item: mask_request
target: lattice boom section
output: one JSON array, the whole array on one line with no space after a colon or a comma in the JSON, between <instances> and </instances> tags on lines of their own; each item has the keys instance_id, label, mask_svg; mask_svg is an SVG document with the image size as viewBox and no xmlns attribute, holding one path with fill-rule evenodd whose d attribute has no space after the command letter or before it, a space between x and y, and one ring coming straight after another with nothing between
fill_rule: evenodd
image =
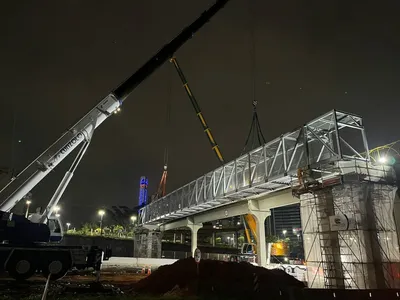
<instances>
[{"instance_id":1,"label":"lattice boom section","mask_svg":"<svg viewBox=\"0 0 400 300\"><path fill-rule=\"evenodd\" d=\"M167 221L184 217L228 203L259 195L265 194L290 187L292 178L297 176L297 169L309 166L316 166L344 159L350 159L368 160L368 149L361 117L347 113L336 111L332 111L308 123L294 131L286 134L256 149L193 181L165 196L147 205L139 211L139 224L159 224ZM357 136L359 144L353 143L357 140Z\"/></svg>"}]
</instances>

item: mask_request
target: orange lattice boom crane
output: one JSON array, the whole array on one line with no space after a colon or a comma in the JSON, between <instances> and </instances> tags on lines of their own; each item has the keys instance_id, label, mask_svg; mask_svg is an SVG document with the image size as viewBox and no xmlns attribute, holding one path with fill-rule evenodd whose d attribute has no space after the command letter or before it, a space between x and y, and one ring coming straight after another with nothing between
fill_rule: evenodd
<instances>
[{"instance_id":1,"label":"orange lattice boom crane","mask_svg":"<svg viewBox=\"0 0 400 300\"><path fill-rule=\"evenodd\" d=\"M222 155L221 151L208 125L197 101L193 93L190 88L185 76L177 61L176 57L170 58L170 61L174 66L182 82L184 88L191 102L197 116L209 141L211 145L212 149L215 153L220 163L224 165L224 159Z\"/></svg>"}]
</instances>

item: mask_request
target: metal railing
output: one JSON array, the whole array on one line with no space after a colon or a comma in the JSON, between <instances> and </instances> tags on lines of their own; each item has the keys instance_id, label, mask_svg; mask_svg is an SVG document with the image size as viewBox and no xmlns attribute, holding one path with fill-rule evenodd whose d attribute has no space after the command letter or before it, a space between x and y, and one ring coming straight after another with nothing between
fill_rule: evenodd
<instances>
[{"instance_id":1,"label":"metal railing","mask_svg":"<svg viewBox=\"0 0 400 300\"><path fill-rule=\"evenodd\" d=\"M297 178L298 168L315 167L332 162L349 159L367 161L369 160L369 151L361 116L333 110L291 132L284 134L272 141L206 174L140 209L139 214L139 224L159 224L191 215L235 201L256 197L291 187L292 178Z\"/></svg>"}]
</instances>

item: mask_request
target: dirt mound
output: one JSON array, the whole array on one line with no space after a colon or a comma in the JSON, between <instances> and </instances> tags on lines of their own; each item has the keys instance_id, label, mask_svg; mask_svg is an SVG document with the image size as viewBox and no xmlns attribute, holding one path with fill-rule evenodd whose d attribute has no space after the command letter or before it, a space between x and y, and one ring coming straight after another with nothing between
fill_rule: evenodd
<instances>
[{"instance_id":1,"label":"dirt mound","mask_svg":"<svg viewBox=\"0 0 400 300\"><path fill-rule=\"evenodd\" d=\"M197 275L197 267L193 258L186 258L178 261L171 265L163 266L156 270L148 277L143 279L136 284L134 288L135 292L139 293L161 295L177 288L188 291L189 294L212 294L228 296L245 297L255 290L259 293L268 292L270 294L271 288L277 291L286 290L289 288L303 288L304 284L281 270L269 270L261 267L257 267L247 263L226 262L210 260L202 260L199 265L199 275Z\"/></svg>"},{"instance_id":2,"label":"dirt mound","mask_svg":"<svg viewBox=\"0 0 400 300\"><path fill-rule=\"evenodd\" d=\"M193 258L179 260L171 265L166 265L160 267L149 276L139 281L134 287L135 292L149 294L155 294L159 295L167 293L171 290L176 286L182 289L187 287L191 282L195 281L196 277L196 264Z\"/></svg>"}]
</instances>

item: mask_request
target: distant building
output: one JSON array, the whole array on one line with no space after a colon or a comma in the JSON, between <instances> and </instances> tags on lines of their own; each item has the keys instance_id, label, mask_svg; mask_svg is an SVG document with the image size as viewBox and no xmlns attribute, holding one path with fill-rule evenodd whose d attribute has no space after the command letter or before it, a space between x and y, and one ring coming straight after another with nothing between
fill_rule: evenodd
<instances>
[{"instance_id":1,"label":"distant building","mask_svg":"<svg viewBox=\"0 0 400 300\"><path fill-rule=\"evenodd\" d=\"M286 237L292 239L297 239L297 234L301 234L302 229L301 228L300 204L292 204L294 205L285 206L277 208L272 209L271 212L270 224L268 224L271 228L271 233L281 238Z\"/></svg>"},{"instance_id":2,"label":"distant building","mask_svg":"<svg viewBox=\"0 0 400 300\"><path fill-rule=\"evenodd\" d=\"M148 190L147 192L148 184L148 178L144 176L143 175L140 179L140 183L139 198L139 206L141 207L147 204L147 197Z\"/></svg>"}]
</instances>

